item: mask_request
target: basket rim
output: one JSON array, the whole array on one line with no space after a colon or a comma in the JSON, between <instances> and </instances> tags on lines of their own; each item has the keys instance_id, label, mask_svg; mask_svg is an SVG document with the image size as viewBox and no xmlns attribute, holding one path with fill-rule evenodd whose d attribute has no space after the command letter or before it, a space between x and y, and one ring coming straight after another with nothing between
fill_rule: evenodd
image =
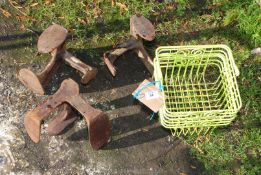
<instances>
[{"instance_id":1,"label":"basket rim","mask_svg":"<svg viewBox=\"0 0 261 175\"><path fill-rule=\"evenodd\" d=\"M231 113L229 114L237 113L240 109L241 108L237 109L214 109L210 110L194 111L180 111L174 112L170 111L167 109L166 108L164 104L160 110L164 110L164 114L170 115L173 114L184 114L189 115L200 114L204 113L204 114L213 112L214 113L218 112L222 112Z\"/></svg>"}]
</instances>

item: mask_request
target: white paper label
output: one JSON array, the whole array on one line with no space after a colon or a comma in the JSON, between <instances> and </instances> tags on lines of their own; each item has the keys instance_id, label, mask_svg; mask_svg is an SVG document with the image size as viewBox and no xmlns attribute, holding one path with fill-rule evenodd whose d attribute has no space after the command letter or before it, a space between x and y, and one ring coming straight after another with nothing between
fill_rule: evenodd
<instances>
[{"instance_id":1,"label":"white paper label","mask_svg":"<svg viewBox=\"0 0 261 175\"><path fill-rule=\"evenodd\" d=\"M145 99L148 100L159 98L159 92L157 91L148 91L150 92L146 92L145 95Z\"/></svg>"}]
</instances>

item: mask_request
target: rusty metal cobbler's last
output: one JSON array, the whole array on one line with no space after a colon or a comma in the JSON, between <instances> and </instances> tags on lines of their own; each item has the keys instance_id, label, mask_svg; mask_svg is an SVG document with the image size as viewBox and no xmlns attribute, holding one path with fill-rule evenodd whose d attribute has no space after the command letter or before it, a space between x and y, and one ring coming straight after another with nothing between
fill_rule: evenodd
<instances>
[{"instance_id":1,"label":"rusty metal cobbler's last","mask_svg":"<svg viewBox=\"0 0 261 175\"><path fill-rule=\"evenodd\" d=\"M79 94L79 88L78 84L71 79L67 79L62 82L61 86L56 93L51 96L41 104L32 110L25 114L24 120L24 124L27 132L30 137L33 141L37 143L40 139L40 135L41 125L42 121L48 118L49 114L61 105L65 103L79 112L85 119L87 123L89 135L89 140L91 145L93 149L98 149L105 144L108 143L111 133L111 123L108 117L105 113L100 110L94 108L87 103ZM66 123L60 121L59 114L52 122L53 127L55 131L59 130Z\"/></svg>"},{"instance_id":2,"label":"rusty metal cobbler's last","mask_svg":"<svg viewBox=\"0 0 261 175\"><path fill-rule=\"evenodd\" d=\"M51 53L52 57L46 67L37 75L29 69L21 69L18 74L18 78L23 84L34 92L43 96L44 92L44 85L45 87L52 76L61 64L63 61L79 71L83 74L81 81L83 84L87 84L89 81L95 77L97 73L97 69L88 65L87 65L67 51L65 47L65 42L68 32L65 28L57 24L53 24L43 31L38 40L38 45L37 43L39 53Z\"/></svg>"},{"instance_id":3,"label":"rusty metal cobbler's last","mask_svg":"<svg viewBox=\"0 0 261 175\"><path fill-rule=\"evenodd\" d=\"M143 39L148 41L152 41L155 37L155 31L154 27L150 21L143 16L141 15L135 15L130 18L130 33L132 37L123 43L119 44L115 49L104 53L104 61L112 75L115 76L116 74L116 70L114 65L113 65L117 58L126 52L130 50L134 50L138 55L139 56L150 73L153 74L153 62L152 60L145 49L143 45Z\"/></svg>"}]
</instances>

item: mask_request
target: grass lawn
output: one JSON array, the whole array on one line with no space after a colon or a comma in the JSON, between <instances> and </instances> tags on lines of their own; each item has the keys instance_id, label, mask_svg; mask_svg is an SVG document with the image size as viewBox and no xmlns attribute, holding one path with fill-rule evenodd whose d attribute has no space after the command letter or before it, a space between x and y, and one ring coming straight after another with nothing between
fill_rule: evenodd
<instances>
[{"instance_id":1,"label":"grass lawn","mask_svg":"<svg viewBox=\"0 0 261 175\"><path fill-rule=\"evenodd\" d=\"M67 0L29 0L22 3L16 3L12 1L14 6L4 7L1 8L10 12L10 15L15 17L20 23L21 28L40 31L49 26L53 22L62 25L71 31L68 48L80 49L99 48L111 48L122 40L129 37L129 19L133 14L138 13L142 14L151 20L156 27L157 38L152 42L144 42L151 55L154 55L154 51L158 46L171 45L210 44L226 44L232 49L234 57L240 71L240 75L238 81L243 105L235 121L229 126L216 129L209 135L200 137L190 136L185 138L188 144L192 144L191 154L203 163L205 168L205 174L257 174L261 172L261 132L260 128L261 124L261 56L254 56L249 53L254 48L261 46L261 9L256 0L215 0L211 1L199 0L172 0L153 1L147 0L121 0L117 1L101 0L81 0L77 1ZM90 52L86 53L92 59L99 59L102 63L101 56L105 49L99 49L99 52Z\"/></svg>"}]
</instances>

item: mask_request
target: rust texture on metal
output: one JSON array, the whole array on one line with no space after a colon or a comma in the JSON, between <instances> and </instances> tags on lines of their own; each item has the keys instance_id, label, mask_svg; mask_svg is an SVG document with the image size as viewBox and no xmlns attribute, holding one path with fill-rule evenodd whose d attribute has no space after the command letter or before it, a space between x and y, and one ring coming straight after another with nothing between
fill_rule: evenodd
<instances>
[{"instance_id":1,"label":"rust texture on metal","mask_svg":"<svg viewBox=\"0 0 261 175\"><path fill-rule=\"evenodd\" d=\"M40 36L38 40L37 46L38 48L38 52L43 53L49 53L60 46L65 42L68 32L65 28L59 25L55 24L53 24L43 31L43 32Z\"/></svg>"},{"instance_id":2,"label":"rust texture on metal","mask_svg":"<svg viewBox=\"0 0 261 175\"><path fill-rule=\"evenodd\" d=\"M49 62L46 66L40 73L36 74L28 69L21 69L18 73L18 79L27 87L35 93L42 95L44 94L44 87L46 86L53 75L62 63L65 63L69 65L80 72L81 72L82 76L81 82L86 85L90 80L94 78L98 72L96 68L90 66L84 63L79 59L75 57L70 53L66 50L66 46L65 42L67 35L67 30L63 27L57 24L53 24L45 30L43 32L40 36L38 40L38 52L43 53L51 53L52 57Z\"/></svg>"},{"instance_id":3,"label":"rust texture on metal","mask_svg":"<svg viewBox=\"0 0 261 175\"><path fill-rule=\"evenodd\" d=\"M133 15L130 19L130 34L137 39L140 37L148 41L150 41L154 40L155 36L155 31L154 27L150 21L143 16L141 15Z\"/></svg>"},{"instance_id":4,"label":"rust texture on metal","mask_svg":"<svg viewBox=\"0 0 261 175\"><path fill-rule=\"evenodd\" d=\"M18 74L18 79L27 87L35 93L42 95L44 95L44 86L46 86L48 82L55 72L59 67L61 65L61 61L62 61L57 55L57 49L55 49L52 53L52 57L49 62L44 69L40 73L36 74L29 69L24 68L19 71Z\"/></svg>"},{"instance_id":5,"label":"rust texture on metal","mask_svg":"<svg viewBox=\"0 0 261 175\"><path fill-rule=\"evenodd\" d=\"M48 123L47 132L48 134L52 136L54 135L58 135L62 133L66 127L73 123L77 118L77 116L73 111L72 107L68 104L67 103L63 103L62 105L63 109L62 112L58 113L52 121Z\"/></svg>"},{"instance_id":6,"label":"rust texture on metal","mask_svg":"<svg viewBox=\"0 0 261 175\"><path fill-rule=\"evenodd\" d=\"M82 73L81 83L86 84L95 77L98 72L98 69L90 66L84 63L80 60L72 55L72 54L67 51L65 51L63 55L63 58L67 64L74 68Z\"/></svg>"},{"instance_id":7,"label":"rust texture on metal","mask_svg":"<svg viewBox=\"0 0 261 175\"><path fill-rule=\"evenodd\" d=\"M111 134L111 123L108 117L105 113L98 109L96 109L89 105L79 94L79 88L78 84L71 79L68 79L63 81L60 87L57 92L48 98L41 104L32 110L25 114L24 120L24 124L27 132L31 139L35 142L39 142L40 138L41 123L48 118L49 114L62 104L66 104L64 107L67 108L64 113L60 113L52 122L53 122L48 131L52 134L56 134L60 133L67 124L75 120L75 117L71 115L71 109L66 106L68 105L81 114L85 119L88 127L89 139L91 145L93 149L98 149L108 142ZM66 115L65 113L68 112Z\"/></svg>"},{"instance_id":8,"label":"rust texture on metal","mask_svg":"<svg viewBox=\"0 0 261 175\"><path fill-rule=\"evenodd\" d=\"M141 15L135 15L130 18L130 32L132 37L126 41L118 45L115 49L105 52L103 56L104 57L104 61L112 75L115 76L116 74L116 69L114 65L114 63L118 57L119 57L126 52L130 50L134 50L138 55L138 56L142 61L150 73L153 74L153 62L151 58L144 47L142 38L143 39L148 41L152 41L155 37L155 31L154 27L150 21L143 16Z\"/></svg>"}]
</instances>

